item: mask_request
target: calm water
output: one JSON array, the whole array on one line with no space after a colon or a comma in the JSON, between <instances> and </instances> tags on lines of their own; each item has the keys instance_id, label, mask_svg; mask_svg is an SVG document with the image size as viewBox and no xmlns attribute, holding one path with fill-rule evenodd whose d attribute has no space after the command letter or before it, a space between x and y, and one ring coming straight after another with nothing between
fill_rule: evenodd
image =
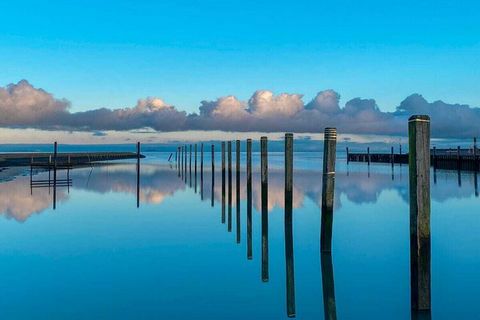
<instances>
[{"instance_id":1,"label":"calm water","mask_svg":"<svg viewBox=\"0 0 480 320\"><path fill-rule=\"evenodd\" d=\"M217 152L213 188L210 156L207 152L202 182L199 166L195 188L195 174L185 182L178 174L175 163L167 163L168 153L150 153L141 165L138 209L136 164L132 162L75 169L70 172L72 187L57 187L56 207L53 211L53 188L30 188L29 168L8 169L0 173L0 316L4 319L60 318L79 319L159 318L170 319L287 319L287 303L295 306L297 319L410 319L408 169L396 165L393 172L388 165L350 164L341 159L337 162L332 256L320 255L321 153L295 153L293 212L294 297L287 301L285 245L283 153L269 153L268 230L268 269L261 257L261 195L258 153L254 155L252 202L251 260L247 258L248 243L245 159L242 153L239 196L237 201L235 162L233 166L231 198L226 180L223 198L220 156ZM438 171L435 184L432 173L432 314L433 319L480 319L480 199L476 193L474 174ZM48 179L48 172L34 172L33 180ZM59 170L57 179L64 179L67 172ZM226 208L222 214L222 197Z\"/></svg>"}]
</instances>

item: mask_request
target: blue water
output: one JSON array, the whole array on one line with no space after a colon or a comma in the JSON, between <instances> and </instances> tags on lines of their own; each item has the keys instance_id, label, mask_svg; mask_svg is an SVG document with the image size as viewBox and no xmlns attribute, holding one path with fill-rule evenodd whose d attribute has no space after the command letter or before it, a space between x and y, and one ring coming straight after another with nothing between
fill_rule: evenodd
<instances>
[{"instance_id":1,"label":"blue water","mask_svg":"<svg viewBox=\"0 0 480 320\"><path fill-rule=\"evenodd\" d=\"M196 191L194 176L186 182L179 177L175 164L166 162L170 153L146 151L147 158L141 161L139 204L137 209L136 164L128 161L106 165L74 169L69 173L73 184L70 188L63 187L56 190L56 209L53 211L53 188L30 189L30 168L8 169L0 173L0 314L3 319L276 319L287 318L283 154L275 151L269 154L269 281L261 281L261 198L258 154L254 152L253 193L253 260L247 260L246 193L245 157L241 157L240 222L240 243L237 245L235 170L232 175L232 232L221 220L222 184L220 153L216 153L215 182L213 194L210 153L206 152L202 187L198 168ZM321 319L325 318L324 293L321 281L333 280L335 309L326 317L342 319L410 319L409 208L407 167L396 165L392 171L390 165L347 164L340 154L337 164L335 192L331 272L321 266L320 237L322 154L317 152L297 152L294 161L293 230L296 319ZM432 286L432 319L480 319L480 248L480 199L475 192L474 174L462 172L459 179L456 171L438 171L431 184ZM48 179L48 172L34 172L33 180ZM59 171L57 179L65 179L66 171Z\"/></svg>"}]
</instances>

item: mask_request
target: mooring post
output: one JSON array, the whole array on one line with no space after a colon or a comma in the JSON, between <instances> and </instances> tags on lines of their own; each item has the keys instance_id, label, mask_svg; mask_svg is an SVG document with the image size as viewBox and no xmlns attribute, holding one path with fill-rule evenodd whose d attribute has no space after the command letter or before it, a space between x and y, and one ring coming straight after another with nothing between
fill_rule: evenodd
<instances>
[{"instance_id":1,"label":"mooring post","mask_svg":"<svg viewBox=\"0 0 480 320\"><path fill-rule=\"evenodd\" d=\"M227 220L227 228L228 232L232 232L232 145L231 141L228 141L227 144L228 167L228 191Z\"/></svg>"},{"instance_id":2,"label":"mooring post","mask_svg":"<svg viewBox=\"0 0 480 320\"><path fill-rule=\"evenodd\" d=\"M248 138L246 143L247 153L247 162L246 166L247 178L247 259L250 260L252 259L252 200L252 140Z\"/></svg>"},{"instance_id":3,"label":"mooring post","mask_svg":"<svg viewBox=\"0 0 480 320\"><path fill-rule=\"evenodd\" d=\"M236 242L240 244L241 236L241 232L240 211L240 140L236 140Z\"/></svg>"},{"instance_id":4,"label":"mooring post","mask_svg":"<svg viewBox=\"0 0 480 320\"><path fill-rule=\"evenodd\" d=\"M215 163L214 150L215 148L213 143L211 146L211 207L214 207L214 196L215 178Z\"/></svg>"},{"instance_id":5,"label":"mooring post","mask_svg":"<svg viewBox=\"0 0 480 320\"><path fill-rule=\"evenodd\" d=\"M179 173L179 177L180 175L183 181L183 165L184 161L183 152L183 146L180 146L180 160Z\"/></svg>"},{"instance_id":6,"label":"mooring post","mask_svg":"<svg viewBox=\"0 0 480 320\"><path fill-rule=\"evenodd\" d=\"M325 128L324 141L323 169L322 184L322 205L321 228L321 252L331 252L333 217L334 190L335 174L336 148L336 143L337 135L336 128Z\"/></svg>"},{"instance_id":7,"label":"mooring post","mask_svg":"<svg viewBox=\"0 0 480 320\"><path fill-rule=\"evenodd\" d=\"M53 165L53 174L54 178L53 185L53 209L56 209L56 183L57 177L56 179L57 163L57 143L55 140L54 144L54 148Z\"/></svg>"},{"instance_id":8,"label":"mooring post","mask_svg":"<svg viewBox=\"0 0 480 320\"><path fill-rule=\"evenodd\" d=\"M137 169L137 182L136 186L137 204L137 208L139 207L140 201L140 156L141 156L140 142L137 142Z\"/></svg>"},{"instance_id":9,"label":"mooring post","mask_svg":"<svg viewBox=\"0 0 480 320\"><path fill-rule=\"evenodd\" d=\"M267 282L269 279L268 251L268 150L267 137L263 136L260 141L261 143L261 218L262 226L261 224L262 236L262 281Z\"/></svg>"},{"instance_id":10,"label":"mooring post","mask_svg":"<svg viewBox=\"0 0 480 320\"><path fill-rule=\"evenodd\" d=\"M369 166L370 164L371 159L370 156L370 149L371 148L367 147L367 161Z\"/></svg>"},{"instance_id":11,"label":"mooring post","mask_svg":"<svg viewBox=\"0 0 480 320\"><path fill-rule=\"evenodd\" d=\"M293 235L293 159L293 133L285 133L285 197L284 201L285 211L284 221L285 233L285 246L286 268L286 283L287 317L294 317L296 313L295 310L295 296L294 273Z\"/></svg>"},{"instance_id":12,"label":"mooring post","mask_svg":"<svg viewBox=\"0 0 480 320\"><path fill-rule=\"evenodd\" d=\"M200 155L200 190L201 200L203 200L203 143L201 143L200 150L201 148Z\"/></svg>"},{"instance_id":13,"label":"mooring post","mask_svg":"<svg viewBox=\"0 0 480 320\"><path fill-rule=\"evenodd\" d=\"M185 182L187 182L188 170L187 171L188 162L187 160L188 156L187 145L184 146L185 153L184 158L185 156L184 163L184 176Z\"/></svg>"},{"instance_id":14,"label":"mooring post","mask_svg":"<svg viewBox=\"0 0 480 320\"><path fill-rule=\"evenodd\" d=\"M479 165L477 163L477 139L475 136L473 139L473 154L474 166L474 170L475 172L478 171Z\"/></svg>"},{"instance_id":15,"label":"mooring post","mask_svg":"<svg viewBox=\"0 0 480 320\"><path fill-rule=\"evenodd\" d=\"M431 285L430 268L431 252L430 243L430 118L425 115L415 115L409 118L409 165L410 221L410 251L411 277L411 305L413 310L429 310L431 306L431 300L430 289Z\"/></svg>"},{"instance_id":16,"label":"mooring post","mask_svg":"<svg viewBox=\"0 0 480 320\"><path fill-rule=\"evenodd\" d=\"M197 193L197 144L194 144L194 192Z\"/></svg>"},{"instance_id":17,"label":"mooring post","mask_svg":"<svg viewBox=\"0 0 480 320\"><path fill-rule=\"evenodd\" d=\"M347 160L347 164L349 164L349 149L350 148L346 147Z\"/></svg>"},{"instance_id":18,"label":"mooring post","mask_svg":"<svg viewBox=\"0 0 480 320\"><path fill-rule=\"evenodd\" d=\"M221 158L222 156L222 211L221 209L222 214L221 218L222 223L225 223L225 178L226 178L225 173L225 142L222 142L221 145L221 149L222 153Z\"/></svg>"},{"instance_id":19,"label":"mooring post","mask_svg":"<svg viewBox=\"0 0 480 320\"><path fill-rule=\"evenodd\" d=\"M461 150L460 146L457 146L457 168L460 172L461 168Z\"/></svg>"},{"instance_id":20,"label":"mooring post","mask_svg":"<svg viewBox=\"0 0 480 320\"><path fill-rule=\"evenodd\" d=\"M190 188L192 185L192 146L190 143L189 148L189 182Z\"/></svg>"}]
</instances>

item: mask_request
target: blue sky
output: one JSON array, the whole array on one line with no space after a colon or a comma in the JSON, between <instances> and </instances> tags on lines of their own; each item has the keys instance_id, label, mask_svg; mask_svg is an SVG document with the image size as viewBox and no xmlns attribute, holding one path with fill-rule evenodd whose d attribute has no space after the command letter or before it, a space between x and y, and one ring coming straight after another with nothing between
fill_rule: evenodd
<instances>
[{"instance_id":1,"label":"blue sky","mask_svg":"<svg viewBox=\"0 0 480 320\"><path fill-rule=\"evenodd\" d=\"M0 86L26 79L36 86L72 101L73 111L104 107L134 106L138 98L157 95L182 110L196 111L201 100L232 94L247 100L256 89L305 94L305 100L310 100L318 91L331 88L342 94L342 103L355 97L374 98L383 111L393 110L408 94L419 92L429 100L441 100L480 106L480 22L480 3L472 1L250 1L27 1L5 1L0 3Z\"/></svg>"}]
</instances>

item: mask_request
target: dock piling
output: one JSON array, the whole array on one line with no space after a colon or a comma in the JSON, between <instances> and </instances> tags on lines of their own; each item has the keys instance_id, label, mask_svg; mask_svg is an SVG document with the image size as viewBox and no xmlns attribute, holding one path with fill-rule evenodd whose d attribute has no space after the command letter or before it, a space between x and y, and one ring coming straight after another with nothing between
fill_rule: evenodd
<instances>
[{"instance_id":1,"label":"dock piling","mask_svg":"<svg viewBox=\"0 0 480 320\"><path fill-rule=\"evenodd\" d=\"M214 147L215 149L214 144L212 144L211 147L211 207L214 207L214 195L215 177L215 166Z\"/></svg>"},{"instance_id":2,"label":"dock piling","mask_svg":"<svg viewBox=\"0 0 480 320\"><path fill-rule=\"evenodd\" d=\"M295 295L294 272L293 236L293 133L285 133L285 192L285 213L284 220L286 269L286 289L287 311L287 317L294 317L296 313L295 308Z\"/></svg>"},{"instance_id":3,"label":"dock piling","mask_svg":"<svg viewBox=\"0 0 480 320\"><path fill-rule=\"evenodd\" d=\"M323 164L322 189L322 201L321 224L321 252L331 252L332 233L333 221L334 186L335 180L336 143L337 135L336 128L325 128L325 130Z\"/></svg>"},{"instance_id":4,"label":"dock piling","mask_svg":"<svg viewBox=\"0 0 480 320\"><path fill-rule=\"evenodd\" d=\"M232 232L232 145L231 140L227 142L228 170L228 203L227 210L228 208L227 215L227 228L228 232Z\"/></svg>"},{"instance_id":5,"label":"dock piling","mask_svg":"<svg viewBox=\"0 0 480 320\"><path fill-rule=\"evenodd\" d=\"M262 244L262 261L261 265L262 269L262 281L268 282L269 278L268 251L268 146L267 137L263 136L260 140L261 144L261 216Z\"/></svg>"},{"instance_id":6,"label":"dock piling","mask_svg":"<svg viewBox=\"0 0 480 320\"><path fill-rule=\"evenodd\" d=\"M430 230L430 119L427 115L415 115L409 118L409 169L410 215L410 251L411 277L411 307L415 310L429 310L431 307L430 283L431 281L430 270L431 251Z\"/></svg>"},{"instance_id":7,"label":"dock piling","mask_svg":"<svg viewBox=\"0 0 480 320\"><path fill-rule=\"evenodd\" d=\"M222 142L221 145L221 150L222 156L221 154L222 162L222 208L221 212L222 212L221 220L224 225L225 221L225 180L226 176L225 169L225 142Z\"/></svg>"},{"instance_id":8,"label":"dock piling","mask_svg":"<svg viewBox=\"0 0 480 320\"><path fill-rule=\"evenodd\" d=\"M247 259L250 260L252 259L252 218L252 140L248 138L246 143L247 153L246 163L247 181Z\"/></svg>"},{"instance_id":9,"label":"dock piling","mask_svg":"<svg viewBox=\"0 0 480 320\"><path fill-rule=\"evenodd\" d=\"M240 140L236 140L236 242L240 244L241 236L241 231L240 210Z\"/></svg>"}]
</instances>

